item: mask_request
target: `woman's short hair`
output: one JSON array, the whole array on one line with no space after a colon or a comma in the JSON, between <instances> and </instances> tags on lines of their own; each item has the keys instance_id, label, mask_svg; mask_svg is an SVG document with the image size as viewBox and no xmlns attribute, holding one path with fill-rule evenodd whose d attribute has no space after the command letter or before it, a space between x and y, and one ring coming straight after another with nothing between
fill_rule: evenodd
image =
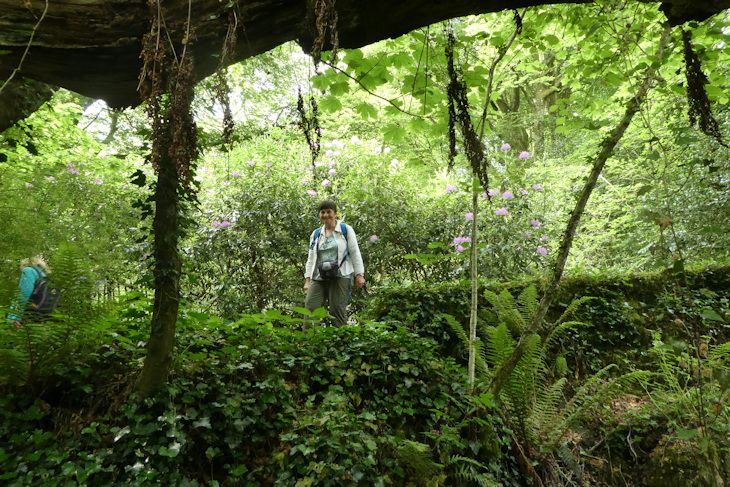
<instances>
[{"instance_id":1,"label":"woman's short hair","mask_svg":"<svg viewBox=\"0 0 730 487\"><path fill-rule=\"evenodd\" d=\"M23 259L20 264L21 271L28 267L39 267L45 272L49 272L50 270L48 266L44 260L39 256L34 256L34 257Z\"/></svg>"},{"instance_id":2,"label":"woman's short hair","mask_svg":"<svg viewBox=\"0 0 730 487\"><path fill-rule=\"evenodd\" d=\"M318 211L320 211L328 209L332 209L334 213L337 213L337 206L335 202L331 200L324 200L319 204L318 209Z\"/></svg>"}]
</instances>

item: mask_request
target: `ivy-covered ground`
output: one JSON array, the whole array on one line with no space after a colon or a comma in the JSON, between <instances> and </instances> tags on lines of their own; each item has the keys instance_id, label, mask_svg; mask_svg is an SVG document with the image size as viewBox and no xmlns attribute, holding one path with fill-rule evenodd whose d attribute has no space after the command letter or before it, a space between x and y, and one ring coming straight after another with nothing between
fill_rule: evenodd
<instances>
[{"instance_id":1,"label":"ivy-covered ground","mask_svg":"<svg viewBox=\"0 0 730 487\"><path fill-rule=\"evenodd\" d=\"M719 268L688 276L689 288L678 287L673 275L567 280L551 320L582 294L596 297L577 307L566 330L534 362L517 369L523 387L505 390L498 400L484 393L496 357L490 348L501 325L494 308L486 300L481 313L487 370L480 374L472 393L466 379L465 352L443 313L463 321L466 309L467 286L428 286L377 290L358 326L301 331L301 320L279 312L245 316L233 323L187 309L180 321L174 370L165 393L145 401L136 401L132 389L144 355L145 330L137 317L149 304L137 295L112 314L85 325L61 323L1 331L0 479L4 485L283 485L442 486L473 485L670 485L715 486L730 474L729 416L730 349L725 341L730 320L728 268ZM504 284L516 297L529 283ZM514 337L501 337L507 347Z\"/></svg>"}]
</instances>

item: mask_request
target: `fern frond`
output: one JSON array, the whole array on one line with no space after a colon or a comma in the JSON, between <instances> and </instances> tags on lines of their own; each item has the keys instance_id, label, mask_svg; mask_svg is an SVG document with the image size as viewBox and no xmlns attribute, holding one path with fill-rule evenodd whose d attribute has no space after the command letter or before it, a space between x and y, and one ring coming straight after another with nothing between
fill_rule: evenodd
<instances>
[{"instance_id":1,"label":"fern frond","mask_svg":"<svg viewBox=\"0 0 730 487\"><path fill-rule=\"evenodd\" d=\"M499 484L489 475L483 472L488 471L488 467L477 460L459 455L453 455L446 461L446 467L453 466L456 470L455 475L463 480L468 481L476 482L480 485L488 487L497 487Z\"/></svg>"},{"instance_id":2,"label":"fern frond","mask_svg":"<svg viewBox=\"0 0 730 487\"><path fill-rule=\"evenodd\" d=\"M583 470L580 464L580 460L564 443L560 443L555 446L555 451L563 463L565 465L572 471L578 481L578 485L583 485Z\"/></svg>"},{"instance_id":3,"label":"fern frond","mask_svg":"<svg viewBox=\"0 0 730 487\"><path fill-rule=\"evenodd\" d=\"M576 321L568 321L554 327L548 334L545 339L544 345L544 349L546 350L553 346L558 339L566 332L574 328L581 327L589 327L593 325L582 322Z\"/></svg>"},{"instance_id":4,"label":"fern frond","mask_svg":"<svg viewBox=\"0 0 730 487\"><path fill-rule=\"evenodd\" d=\"M397 452L406 464L412 468L416 475L421 480L427 480L431 478L443 469L443 465L437 463L432 460L428 445L404 439L397 447Z\"/></svg>"},{"instance_id":5,"label":"fern frond","mask_svg":"<svg viewBox=\"0 0 730 487\"><path fill-rule=\"evenodd\" d=\"M508 330L506 325L503 323L496 327L488 327L487 331L486 354L486 359L492 366L497 367L501 366L511 354L514 349L516 342Z\"/></svg>"},{"instance_id":6,"label":"fern frond","mask_svg":"<svg viewBox=\"0 0 730 487\"><path fill-rule=\"evenodd\" d=\"M584 296L571 302L570 304L555 323L557 325L561 324L565 320L573 313L575 312L577 308L586 302L597 298L591 296Z\"/></svg>"},{"instance_id":7,"label":"fern frond","mask_svg":"<svg viewBox=\"0 0 730 487\"><path fill-rule=\"evenodd\" d=\"M520 294L517 301L518 305L518 309L522 323L522 331L531 320L537 309L539 304L537 291L535 285L530 285L523 290Z\"/></svg>"},{"instance_id":8,"label":"fern frond","mask_svg":"<svg viewBox=\"0 0 730 487\"><path fill-rule=\"evenodd\" d=\"M510 330L515 336L519 336L524 328L525 324L517 308L513 296L505 289L498 295L489 290L485 290L484 294L489 303L494 307L500 321L508 326Z\"/></svg>"},{"instance_id":9,"label":"fern frond","mask_svg":"<svg viewBox=\"0 0 730 487\"><path fill-rule=\"evenodd\" d=\"M29 373L29 358L27 350L19 348L2 348L0 351L0 385L23 385L27 380Z\"/></svg>"},{"instance_id":10,"label":"fern frond","mask_svg":"<svg viewBox=\"0 0 730 487\"><path fill-rule=\"evenodd\" d=\"M531 416L531 421L535 426L537 431L548 429L549 431L560 416L560 411L559 406L563 399L563 390L568 380L562 378L548 387L538 388L537 397ZM535 435L539 437L544 435Z\"/></svg>"},{"instance_id":11,"label":"fern frond","mask_svg":"<svg viewBox=\"0 0 730 487\"><path fill-rule=\"evenodd\" d=\"M475 370L481 375L487 375L489 368L486 361L487 356L485 347L481 339L477 338L475 341ZM469 338L463 327L453 316L444 313L444 317L454 332L468 350L469 344Z\"/></svg>"},{"instance_id":12,"label":"fern frond","mask_svg":"<svg viewBox=\"0 0 730 487\"><path fill-rule=\"evenodd\" d=\"M719 362L724 362L726 366L730 361L730 341L722 344L710 347L709 346L708 355L709 357Z\"/></svg>"}]
</instances>

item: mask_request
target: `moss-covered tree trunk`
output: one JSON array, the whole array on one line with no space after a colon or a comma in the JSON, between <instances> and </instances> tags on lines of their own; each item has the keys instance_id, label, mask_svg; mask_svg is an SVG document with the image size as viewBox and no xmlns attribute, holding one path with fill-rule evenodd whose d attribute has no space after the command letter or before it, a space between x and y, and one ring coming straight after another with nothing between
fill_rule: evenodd
<instances>
[{"instance_id":1,"label":"moss-covered tree trunk","mask_svg":"<svg viewBox=\"0 0 730 487\"><path fill-rule=\"evenodd\" d=\"M181 268L181 259L178 251L179 201L180 184L175 161L166 153L160 160L157 185L155 193L156 207L153 225L155 252L155 267L153 272L155 293L151 332L143 368L137 384L137 388L142 397L149 397L163 388L166 382L172 360L179 303L179 284Z\"/></svg>"}]
</instances>

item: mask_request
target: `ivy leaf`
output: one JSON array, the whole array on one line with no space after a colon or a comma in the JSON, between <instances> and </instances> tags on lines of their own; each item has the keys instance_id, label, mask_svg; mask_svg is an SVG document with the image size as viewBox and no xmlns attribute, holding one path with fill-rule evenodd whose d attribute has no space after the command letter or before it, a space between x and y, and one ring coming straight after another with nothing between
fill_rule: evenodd
<instances>
[{"instance_id":1,"label":"ivy leaf","mask_svg":"<svg viewBox=\"0 0 730 487\"><path fill-rule=\"evenodd\" d=\"M179 455L182 445L178 442L173 442L169 447L161 446L158 451L159 454L166 457L173 458Z\"/></svg>"},{"instance_id":2,"label":"ivy leaf","mask_svg":"<svg viewBox=\"0 0 730 487\"><path fill-rule=\"evenodd\" d=\"M195 428L204 428L211 429L212 427L210 420L208 417L203 417L199 420L195 421L192 423Z\"/></svg>"}]
</instances>

